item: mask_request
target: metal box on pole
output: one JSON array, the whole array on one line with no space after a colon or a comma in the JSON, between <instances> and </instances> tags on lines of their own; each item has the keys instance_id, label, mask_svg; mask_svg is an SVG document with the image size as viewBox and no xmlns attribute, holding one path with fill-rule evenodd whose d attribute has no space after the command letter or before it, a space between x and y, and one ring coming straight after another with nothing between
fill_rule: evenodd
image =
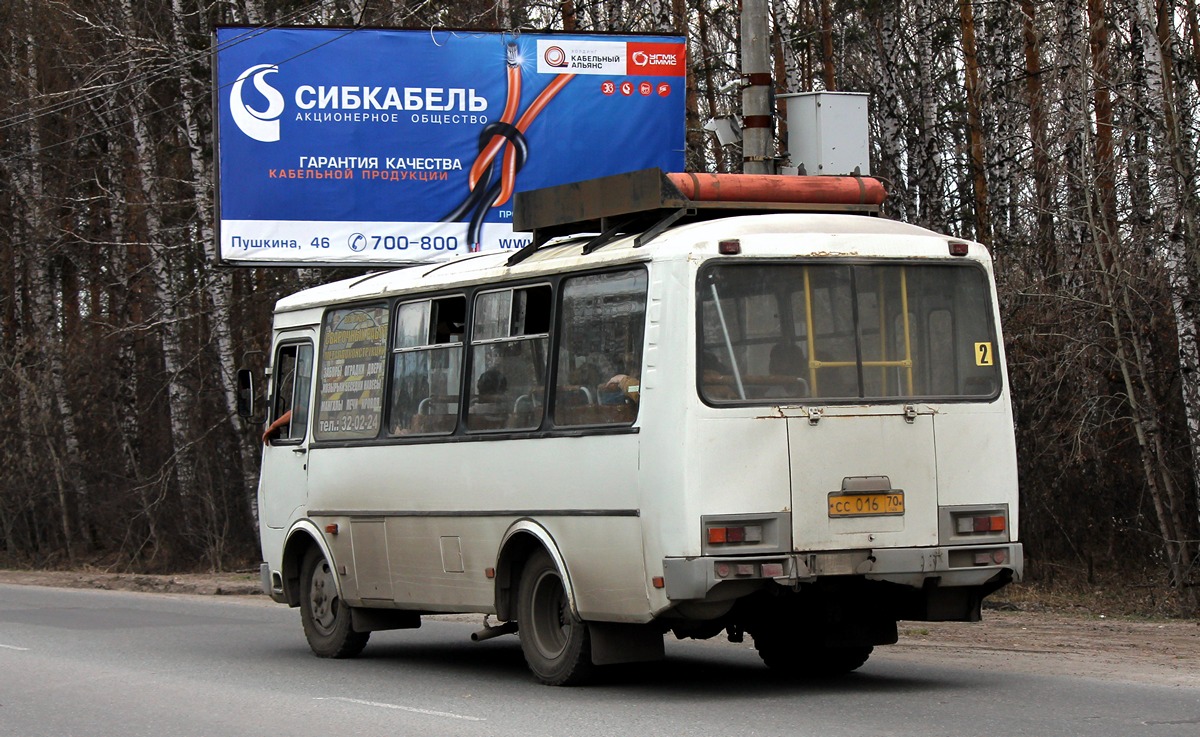
<instances>
[{"instance_id":1,"label":"metal box on pole","mask_svg":"<svg viewBox=\"0 0 1200 737\"><path fill-rule=\"evenodd\" d=\"M803 173L809 175L847 175L857 173L863 176L870 175L869 151L868 94L847 92L811 92L780 95L785 99L788 125L788 148L791 166L783 169L782 173Z\"/></svg>"}]
</instances>

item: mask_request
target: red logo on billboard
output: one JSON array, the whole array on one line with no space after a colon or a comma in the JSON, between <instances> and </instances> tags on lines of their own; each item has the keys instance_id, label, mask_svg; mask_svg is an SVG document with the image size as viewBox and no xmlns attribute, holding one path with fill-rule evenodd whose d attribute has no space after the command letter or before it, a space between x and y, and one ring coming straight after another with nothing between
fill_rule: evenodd
<instances>
[{"instance_id":1,"label":"red logo on billboard","mask_svg":"<svg viewBox=\"0 0 1200 737\"><path fill-rule=\"evenodd\" d=\"M629 42L627 46L628 55L627 74L634 75L683 77L686 73L686 48L684 44Z\"/></svg>"},{"instance_id":2,"label":"red logo on billboard","mask_svg":"<svg viewBox=\"0 0 1200 737\"><path fill-rule=\"evenodd\" d=\"M657 87L657 91L658 95L664 97L668 97L671 92L671 86L667 83L660 83Z\"/></svg>"},{"instance_id":3,"label":"red logo on billboard","mask_svg":"<svg viewBox=\"0 0 1200 737\"><path fill-rule=\"evenodd\" d=\"M625 96L631 96L634 91L634 86L632 82L626 81L621 84L621 93Z\"/></svg>"},{"instance_id":4,"label":"red logo on billboard","mask_svg":"<svg viewBox=\"0 0 1200 737\"><path fill-rule=\"evenodd\" d=\"M604 95L609 96L613 95L616 91L616 87L614 82L610 80L607 80L601 83L601 91Z\"/></svg>"},{"instance_id":5,"label":"red logo on billboard","mask_svg":"<svg viewBox=\"0 0 1200 737\"><path fill-rule=\"evenodd\" d=\"M648 82L642 81L639 86L639 93L643 96L651 96L653 89L652 85Z\"/></svg>"}]
</instances>

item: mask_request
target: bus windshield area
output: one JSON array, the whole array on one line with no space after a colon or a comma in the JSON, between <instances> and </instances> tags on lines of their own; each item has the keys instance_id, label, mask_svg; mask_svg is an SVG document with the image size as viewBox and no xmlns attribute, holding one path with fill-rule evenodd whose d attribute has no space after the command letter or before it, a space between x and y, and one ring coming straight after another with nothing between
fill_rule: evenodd
<instances>
[{"instance_id":1,"label":"bus windshield area","mask_svg":"<svg viewBox=\"0 0 1200 737\"><path fill-rule=\"evenodd\" d=\"M998 395L1001 377L998 364L989 287L984 270L971 264L918 264L903 262L873 264L770 262L713 265L700 273L698 387L707 403L788 403L815 399L839 401L934 399L989 399Z\"/></svg>"}]
</instances>

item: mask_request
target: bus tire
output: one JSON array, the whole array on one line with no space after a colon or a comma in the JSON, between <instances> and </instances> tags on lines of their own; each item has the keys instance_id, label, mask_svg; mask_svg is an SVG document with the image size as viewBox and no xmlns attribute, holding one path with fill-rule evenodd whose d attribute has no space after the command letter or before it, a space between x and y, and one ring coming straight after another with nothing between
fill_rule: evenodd
<instances>
[{"instance_id":1,"label":"bus tire","mask_svg":"<svg viewBox=\"0 0 1200 737\"><path fill-rule=\"evenodd\" d=\"M302 563L300 601L301 616L304 633L312 651L319 657L332 658L349 658L358 655L367 643L370 633L355 631L351 624L351 610L340 598L333 569L319 549L314 547L307 551Z\"/></svg>"},{"instance_id":2,"label":"bus tire","mask_svg":"<svg viewBox=\"0 0 1200 737\"><path fill-rule=\"evenodd\" d=\"M804 678L834 677L847 674L862 666L873 651L873 646L828 647L824 646L805 646L785 638L765 637L755 637L755 646L765 665L774 671L795 677Z\"/></svg>"},{"instance_id":3,"label":"bus tire","mask_svg":"<svg viewBox=\"0 0 1200 737\"><path fill-rule=\"evenodd\" d=\"M572 614L562 575L546 551L537 551L523 567L518 588L517 617L521 646L528 666L538 680L548 685L558 686L575 685L589 679L593 668L590 652L590 641L587 625Z\"/></svg>"},{"instance_id":4,"label":"bus tire","mask_svg":"<svg viewBox=\"0 0 1200 737\"><path fill-rule=\"evenodd\" d=\"M873 646L854 646L852 647L823 647L810 649L805 655L807 672L811 675L817 677L838 676L847 674L859 668L866 662L873 651Z\"/></svg>"}]
</instances>

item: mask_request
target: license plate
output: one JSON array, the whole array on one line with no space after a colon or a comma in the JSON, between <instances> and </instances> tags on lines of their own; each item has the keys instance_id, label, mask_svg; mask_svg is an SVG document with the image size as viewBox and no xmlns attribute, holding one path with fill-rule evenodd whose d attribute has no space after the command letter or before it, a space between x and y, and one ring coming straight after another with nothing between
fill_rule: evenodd
<instances>
[{"instance_id":1,"label":"license plate","mask_svg":"<svg viewBox=\"0 0 1200 737\"><path fill-rule=\"evenodd\" d=\"M829 494L828 501L828 513L830 517L884 516L891 515L903 515L905 511L904 502L904 493L900 490L894 490L884 493L850 493L834 492Z\"/></svg>"}]
</instances>

